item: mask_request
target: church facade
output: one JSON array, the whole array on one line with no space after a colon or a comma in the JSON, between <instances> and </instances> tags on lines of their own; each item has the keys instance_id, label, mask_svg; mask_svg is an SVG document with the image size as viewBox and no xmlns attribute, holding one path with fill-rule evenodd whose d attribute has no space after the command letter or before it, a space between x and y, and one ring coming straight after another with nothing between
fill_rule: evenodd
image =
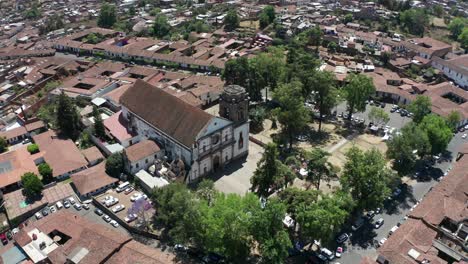
<instances>
[{"instance_id":1,"label":"church facade","mask_svg":"<svg viewBox=\"0 0 468 264\"><path fill-rule=\"evenodd\" d=\"M220 98L220 116L214 116L188 104L176 97L139 79L136 83L121 96L122 113L128 122L129 129L138 135L135 143L144 139L154 140L164 151L166 156L169 160L180 159L185 163L187 173L186 182L192 182L219 170L232 161L248 154L249 133L248 110L248 95L241 86L226 86Z\"/></svg>"}]
</instances>

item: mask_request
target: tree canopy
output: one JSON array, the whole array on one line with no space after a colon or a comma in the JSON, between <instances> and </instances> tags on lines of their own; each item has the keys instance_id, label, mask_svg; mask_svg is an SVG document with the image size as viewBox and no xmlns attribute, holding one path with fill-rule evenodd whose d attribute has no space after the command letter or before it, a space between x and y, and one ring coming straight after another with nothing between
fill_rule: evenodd
<instances>
[{"instance_id":1,"label":"tree canopy","mask_svg":"<svg viewBox=\"0 0 468 264\"><path fill-rule=\"evenodd\" d=\"M57 116L57 125L61 133L66 136L74 140L78 136L80 127L79 122L79 117L76 108L75 104L70 97L69 97L62 92L59 96L56 114Z\"/></svg>"},{"instance_id":2,"label":"tree canopy","mask_svg":"<svg viewBox=\"0 0 468 264\"><path fill-rule=\"evenodd\" d=\"M170 24L169 24L166 16L165 15L161 13L156 15L152 30L153 35L157 37L158 38L163 38L167 36L170 32L171 28Z\"/></svg>"},{"instance_id":3,"label":"tree canopy","mask_svg":"<svg viewBox=\"0 0 468 264\"><path fill-rule=\"evenodd\" d=\"M112 28L112 26L116 23L117 19L117 17L116 6L112 4L107 3L103 3L101 6L97 24L101 27L106 28Z\"/></svg>"},{"instance_id":4,"label":"tree canopy","mask_svg":"<svg viewBox=\"0 0 468 264\"><path fill-rule=\"evenodd\" d=\"M328 71L317 71L310 82L313 88L313 96L315 100L316 107L318 108L319 114L319 124L318 131L321 132L321 127L323 116L331 113L333 108L338 102L338 92L336 88L336 81L335 77L333 73Z\"/></svg>"},{"instance_id":5,"label":"tree canopy","mask_svg":"<svg viewBox=\"0 0 468 264\"><path fill-rule=\"evenodd\" d=\"M447 124L452 130L456 130L458 125L462 118L460 112L456 111L451 111L449 115L447 117L446 122L447 120Z\"/></svg>"},{"instance_id":6,"label":"tree canopy","mask_svg":"<svg viewBox=\"0 0 468 264\"><path fill-rule=\"evenodd\" d=\"M462 32L458 37L458 41L460 42L462 48L466 50L468 50L468 27L465 27Z\"/></svg>"},{"instance_id":7,"label":"tree canopy","mask_svg":"<svg viewBox=\"0 0 468 264\"><path fill-rule=\"evenodd\" d=\"M451 37L454 39L457 39L462 32L465 27L466 27L467 23L467 19L459 17L456 17L449 23L448 28L451 33Z\"/></svg>"},{"instance_id":8,"label":"tree canopy","mask_svg":"<svg viewBox=\"0 0 468 264\"><path fill-rule=\"evenodd\" d=\"M21 180L25 195L30 198L33 198L41 194L43 189L43 184L37 175L31 172L27 172L21 176Z\"/></svg>"},{"instance_id":9,"label":"tree canopy","mask_svg":"<svg viewBox=\"0 0 468 264\"><path fill-rule=\"evenodd\" d=\"M287 186L287 184L292 182L294 178L294 174L289 167L284 164L278 159L279 155L277 147L274 143L270 143L266 145L265 150L262 157L258 163L254 174L250 180L252 185L251 190L261 197L268 197L270 194L279 189Z\"/></svg>"},{"instance_id":10,"label":"tree canopy","mask_svg":"<svg viewBox=\"0 0 468 264\"><path fill-rule=\"evenodd\" d=\"M354 146L346 153L347 161L344 166L343 174L340 179L341 186L345 192L350 192L354 200L358 209L374 209L382 206L384 200L390 193L389 185L392 178L392 173L386 166L386 161L382 154L375 148L365 152Z\"/></svg>"},{"instance_id":11,"label":"tree canopy","mask_svg":"<svg viewBox=\"0 0 468 264\"><path fill-rule=\"evenodd\" d=\"M371 121L376 124L380 125L385 124L389 122L390 118L388 114L384 109L377 107L371 107L371 109L368 115L370 121Z\"/></svg>"},{"instance_id":12,"label":"tree canopy","mask_svg":"<svg viewBox=\"0 0 468 264\"><path fill-rule=\"evenodd\" d=\"M422 131L426 133L430 143L431 147L431 153L435 155L442 152L447 148L448 144L452 138L453 134L451 128L447 124L445 120L441 117L433 114L428 114L430 115L425 116L419 125Z\"/></svg>"},{"instance_id":13,"label":"tree canopy","mask_svg":"<svg viewBox=\"0 0 468 264\"><path fill-rule=\"evenodd\" d=\"M414 101L410 104L408 108L413 114L413 121L416 123L420 123L426 115L430 114L431 112L431 108L432 104L430 98L426 96L418 95Z\"/></svg>"},{"instance_id":14,"label":"tree canopy","mask_svg":"<svg viewBox=\"0 0 468 264\"><path fill-rule=\"evenodd\" d=\"M224 19L225 30L228 31L232 31L239 27L240 21L236 9L232 8L227 13Z\"/></svg>"},{"instance_id":15,"label":"tree canopy","mask_svg":"<svg viewBox=\"0 0 468 264\"><path fill-rule=\"evenodd\" d=\"M43 179L43 180L45 183L49 183L53 181L53 170L49 165L48 163L42 163L38 165L38 170Z\"/></svg>"},{"instance_id":16,"label":"tree canopy","mask_svg":"<svg viewBox=\"0 0 468 264\"><path fill-rule=\"evenodd\" d=\"M292 82L284 84L280 84L274 92L273 97L279 104L278 108L274 109L274 114L279 122L282 126L282 132L288 139L290 148L291 149L296 136L300 133L303 132L310 118L309 111L304 104L304 100L302 96L302 83L297 80L293 80Z\"/></svg>"},{"instance_id":17,"label":"tree canopy","mask_svg":"<svg viewBox=\"0 0 468 264\"><path fill-rule=\"evenodd\" d=\"M100 113L96 106L93 106L93 112L92 114L94 118L94 132L97 137L103 139L106 137L105 127Z\"/></svg>"},{"instance_id":18,"label":"tree canopy","mask_svg":"<svg viewBox=\"0 0 468 264\"><path fill-rule=\"evenodd\" d=\"M124 163L123 156L121 153L117 152L109 156L106 161L106 172L111 176L117 178L119 178L121 173L124 171Z\"/></svg>"},{"instance_id":19,"label":"tree canopy","mask_svg":"<svg viewBox=\"0 0 468 264\"><path fill-rule=\"evenodd\" d=\"M330 181L332 177L336 176L337 169L328 161L329 153L319 148L313 148L312 150L303 152L303 156L307 164L307 168L308 172L306 178L309 181L313 184L318 191L319 189L321 180Z\"/></svg>"},{"instance_id":20,"label":"tree canopy","mask_svg":"<svg viewBox=\"0 0 468 264\"><path fill-rule=\"evenodd\" d=\"M349 114L348 119L351 119L351 115L356 111L361 112L365 111L366 105L366 101L369 97L375 93L375 88L373 82L371 78L365 75L361 74L351 74L346 77L347 84L344 87L346 100L347 100Z\"/></svg>"},{"instance_id":21,"label":"tree canopy","mask_svg":"<svg viewBox=\"0 0 468 264\"><path fill-rule=\"evenodd\" d=\"M403 27L411 34L421 36L425 35L424 34L425 29L429 23L429 19L424 9L418 8L413 8L407 10L400 13L400 22Z\"/></svg>"},{"instance_id":22,"label":"tree canopy","mask_svg":"<svg viewBox=\"0 0 468 264\"><path fill-rule=\"evenodd\" d=\"M8 151L8 143L5 137L0 137L0 153L2 153L6 151L7 149Z\"/></svg>"},{"instance_id":23,"label":"tree canopy","mask_svg":"<svg viewBox=\"0 0 468 264\"><path fill-rule=\"evenodd\" d=\"M276 16L275 11L273 6L269 5L267 5L261 12L259 16L259 18L260 28L264 28L274 22Z\"/></svg>"}]
</instances>

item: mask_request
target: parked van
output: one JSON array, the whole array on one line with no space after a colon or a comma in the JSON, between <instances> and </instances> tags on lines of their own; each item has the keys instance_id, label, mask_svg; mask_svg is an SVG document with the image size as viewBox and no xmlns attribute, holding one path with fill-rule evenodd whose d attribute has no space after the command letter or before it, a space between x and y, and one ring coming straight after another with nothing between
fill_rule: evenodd
<instances>
[{"instance_id":1,"label":"parked van","mask_svg":"<svg viewBox=\"0 0 468 264\"><path fill-rule=\"evenodd\" d=\"M130 186L130 184L127 180L127 182L125 182L119 185L116 189L117 192L121 192L123 191Z\"/></svg>"},{"instance_id":2,"label":"parked van","mask_svg":"<svg viewBox=\"0 0 468 264\"><path fill-rule=\"evenodd\" d=\"M57 209L59 210L63 208L63 205L59 200L56 204Z\"/></svg>"}]
</instances>

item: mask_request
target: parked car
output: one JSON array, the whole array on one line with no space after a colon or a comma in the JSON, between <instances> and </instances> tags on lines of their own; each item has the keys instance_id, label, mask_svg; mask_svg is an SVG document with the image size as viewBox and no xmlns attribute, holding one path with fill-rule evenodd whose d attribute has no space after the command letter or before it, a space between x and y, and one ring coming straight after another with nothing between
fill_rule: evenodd
<instances>
[{"instance_id":1,"label":"parked car","mask_svg":"<svg viewBox=\"0 0 468 264\"><path fill-rule=\"evenodd\" d=\"M59 210L63 208L63 206L62 202L58 201L56 204L57 209Z\"/></svg>"},{"instance_id":2,"label":"parked car","mask_svg":"<svg viewBox=\"0 0 468 264\"><path fill-rule=\"evenodd\" d=\"M326 248L322 248L320 251L321 254L326 256L328 259L329 260L333 260L335 256L330 250Z\"/></svg>"},{"instance_id":3,"label":"parked car","mask_svg":"<svg viewBox=\"0 0 468 264\"><path fill-rule=\"evenodd\" d=\"M65 201L64 203L64 207L66 208L70 208L71 205L70 205L69 201Z\"/></svg>"},{"instance_id":4,"label":"parked car","mask_svg":"<svg viewBox=\"0 0 468 264\"><path fill-rule=\"evenodd\" d=\"M35 213L35 215L36 219L40 219L44 216L39 212Z\"/></svg>"},{"instance_id":5,"label":"parked car","mask_svg":"<svg viewBox=\"0 0 468 264\"><path fill-rule=\"evenodd\" d=\"M73 197L69 197L68 200L70 203L70 204L74 205L76 201L75 200Z\"/></svg>"},{"instance_id":6,"label":"parked car","mask_svg":"<svg viewBox=\"0 0 468 264\"><path fill-rule=\"evenodd\" d=\"M82 209L82 205L78 203L77 202L74 206L76 210L81 210Z\"/></svg>"},{"instance_id":7,"label":"parked car","mask_svg":"<svg viewBox=\"0 0 468 264\"><path fill-rule=\"evenodd\" d=\"M174 250L181 252L185 252L188 251L188 247L184 245L180 244L176 244L174 247Z\"/></svg>"},{"instance_id":8,"label":"parked car","mask_svg":"<svg viewBox=\"0 0 468 264\"><path fill-rule=\"evenodd\" d=\"M346 233L342 233L344 234L339 235L336 240L339 244L343 243L349 239L349 235Z\"/></svg>"},{"instance_id":9,"label":"parked car","mask_svg":"<svg viewBox=\"0 0 468 264\"><path fill-rule=\"evenodd\" d=\"M377 229L381 227L384 223L384 219L383 218L379 218L375 223L374 227Z\"/></svg>"},{"instance_id":10,"label":"parked car","mask_svg":"<svg viewBox=\"0 0 468 264\"><path fill-rule=\"evenodd\" d=\"M335 254L336 257L339 258L341 257L343 252L343 248L341 247L337 247Z\"/></svg>"},{"instance_id":11,"label":"parked car","mask_svg":"<svg viewBox=\"0 0 468 264\"><path fill-rule=\"evenodd\" d=\"M139 217L135 214L129 214L131 215L127 215L124 219L127 223L129 223L133 221Z\"/></svg>"},{"instance_id":12,"label":"parked car","mask_svg":"<svg viewBox=\"0 0 468 264\"><path fill-rule=\"evenodd\" d=\"M110 207L118 203L119 201L119 199L117 198L111 197L113 198L109 200L104 203L106 206L106 207Z\"/></svg>"},{"instance_id":13,"label":"parked car","mask_svg":"<svg viewBox=\"0 0 468 264\"><path fill-rule=\"evenodd\" d=\"M88 204L82 204L82 206L85 210L89 210L90 208Z\"/></svg>"},{"instance_id":14,"label":"parked car","mask_svg":"<svg viewBox=\"0 0 468 264\"><path fill-rule=\"evenodd\" d=\"M363 218L361 217L355 221L352 226L352 230L355 231L359 229L363 226L364 222Z\"/></svg>"},{"instance_id":15,"label":"parked car","mask_svg":"<svg viewBox=\"0 0 468 264\"><path fill-rule=\"evenodd\" d=\"M119 212L125 209L125 206L123 204L119 204L121 205L118 205L112 208L112 211L115 213Z\"/></svg>"},{"instance_id":16,"label":"parked car","mask_svg":"<svg viewBox=\"0 0 468 264\"><path fill-rule=\"evenodd\" d=\"M365 216L367 220L371 220L375 215L375 211L371 210L367 212Z\"/></svg>"},{"instance_id":17,"label":"parked car","mask_svg":"<svg viewBox=\"0 0 468 264\"><path fill-rule=\"evenodd\" d=\"M0 240L1 240L3 245L4 245L8 244L8 240L6 235L5 233L1 233L0 236Z\"/></svg>"},{"instance_id":18,"label":"parked car","mask_svg":"<svg viewBox=\"0 0 468 264\"><path fill-rule=\"evenodd\" d=\"M391 235L400 227L397 225L393 227L392 227L390 231L389 230L389 235Z\"/></svg>"},{"instance_id":19,"label":"parked car","mask_svg":"<svg viewBox=\"0 0 468 264\"><path fill-rule=\"evenodd\" d=\"M401 194L402 190L399 188L395 189L395 190L392 194L393 197L396 197Z\"/></svg>"},{"instance_id":20,"label":"parked car","mask_svg":"<svg viewBox=\"0 0 468 264\"><path fill-rule=\"evenodd\" d=\"M47 216L49 213L48 208L46 208L42 210L42 212L43 216Z\"/></svg>"},{"instance_id":21,"label":"parked car","mask_svg":"<svg viewBox=\"0 0 468 264\"><path fill-rule=\"evenodd\" d=\"M6 234L7 238L10 240L14 239L13 238L13 232L12 231L8 231Z\"/></svg>"},{"instance_id":22,"label":"parked car","mask_svg":"<svg viewBox=\"0 0 468 264\"><path fill-rule=\"evenodd\" d=\"M127 195L135 190L134 189L133 187L129 187L123 192Z\"/></svg>"},{"instance_id":23,"label":"parked car","mask_svg":"<svg viewBox=\"0 0 468 264\"><path fill-rule=\"evenodd\" d=\"M111 220L110 223L112 226L116 228L120 226L119 225L115 220Z\"/></svg>"},{"instance_id":24,"label":"parked car","mask_svg":"<svg viewBox=\"0 0 468 264\"><path fill-rule=\"evenodd\" d=\"M379 241L378 245L381 246L386 242L387 238L383 238Z\"/></svg>"},{"instance_id":25,"label":"parked car","mask_svg":"<svg viewBox=\"0 0 468 264\"><path fill-rule=\"evenodd\" d=\"M49 210L50 208L50 213L55 213L57 210L55 206L50 206Z\"/></svg>"},{"instance_id":26,"label":"parked car","mask_svg":"<svg viewBox=\"0 0 468 264\"><path fill-rule=\"evenodd\" d=\"M105 222L110 222L111 220L111 218L106 214L104 214L103 217L102 217Z\"/></svg>"},{"instance_id":27,"label":"parked car","mask_svg":"<svg viewBox=\"0 0 468 264\"><path fill-rule=\"evenodd\" d=\"M96 215L97 214L99 216L103 215L103 213L100 209L96 208L94 211Z\"/></svg>"},{"instance_id":28,"label":"parked car","mask_svg":"<svg viewBox=\"0 0 468 264\"><path fill-rule=\"evenodd\" d=\"M142 194L137 192L137 193L132 194L131 198L129 199L133 202L136 201L138 199L142 196L143 196Z\"/></svg>"}]
</instances>

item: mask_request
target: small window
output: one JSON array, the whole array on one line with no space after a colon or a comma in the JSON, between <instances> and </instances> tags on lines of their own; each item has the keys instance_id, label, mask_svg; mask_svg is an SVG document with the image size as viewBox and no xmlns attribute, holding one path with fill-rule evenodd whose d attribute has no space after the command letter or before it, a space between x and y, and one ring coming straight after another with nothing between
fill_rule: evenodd
<instances>
[{"instance_id":1,"label":"small window","mask_svg":"<svg viewBox=\"0 0 468 264\"><path fill-rule=\"evenodd\" d=\"M136 164L136 168L139 168L139 164L137 162Z\"/></svg>"},{"instance_id":2,"label":"small window","mask_svg":"<svg viewBox=\"0 0 468 264\"><path fill-rule=\"evenodd\" d=\"M238 149L242 149L243 147L243 140L244 142L243 136L241 131L239 134Z\"/></svg>"},{"instance_id":3,"label":"small window","mask_svg":"<svg viewBox=\"0 0 468 264\"><path fill-rule=\"evenodd\" d=\"M145 161L146 165L148 163L148 159L146 159Z\"/></svg>"},{"instance_id":4,"label":"small window","mask_svg":"<svg viewBox=\"0 0 468 264\"><path fill-rule=\"evenodd\" d=\"M229 135L227 133L225 136L225 141L228 141Z\"/></svg>"},{"instance_id":5,"label":"small window","mask_svg":"<svg viewBox=\"0 0 468 264\"><path fill-rule=\"evenodd\" d=\"M203 152L207 151L206 150L206 146L204 144L203 148Z\"/></svg>"}]
</instances>

